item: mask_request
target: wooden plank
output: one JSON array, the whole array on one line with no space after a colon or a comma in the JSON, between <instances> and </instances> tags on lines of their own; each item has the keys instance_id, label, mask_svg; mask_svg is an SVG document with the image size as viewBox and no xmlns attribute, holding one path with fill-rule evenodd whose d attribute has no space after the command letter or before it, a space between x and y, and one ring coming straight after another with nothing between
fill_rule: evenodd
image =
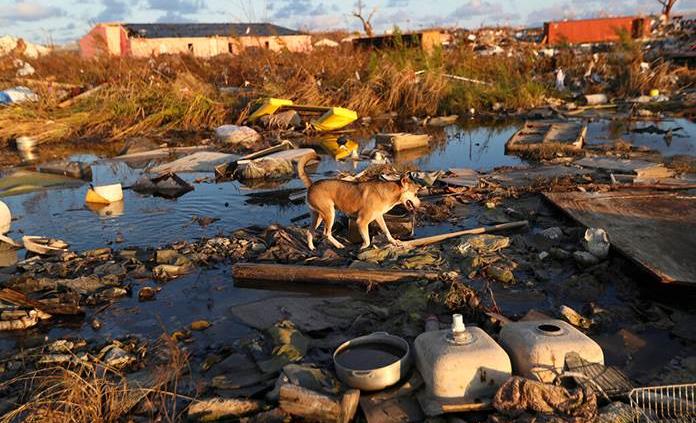
<instances>
[{"instance_id":1,"label":"wooden plank","mask_svg":"<svg viewBox=\"0 0 696 423\"><path fill-rule=\"evenodd\" d=\"M588 227L604 228L607 232L612 246L624 255L654 275L664 283L686 284L691 285L696 284L696 237L692 234L696 233L696 196L682 193L657 191L616 191L603 193L585 193L581 192L559 193L544 193L546 198L580 223Z\"/></svg>"},{"instance_id":2,"label":"wooden plank","mask_svg":"<svg viewBox=\"0 0 696 423\"><path fill-rule=\"evenodd\" d=\"M383 284L426 279L431 280L438 277L438 272L361 269L341 267L331 267L275 264L267 263L238 263L233 266L232 273L235 280L278 282L293 284L294 283L335 284L342 285L352 283L365 285L376 284Z\"/></svg>"},{"instance_id":3,"label":"wooden plank","mask_svg":"<svg viewBox=\"0 0 696 423\"><path fill-rule=\"evenodd\" d=\"M479 173L472 169L462 168L457 168L455 169L450 169L451 175L443 177L438 178L438 180L448 185L460 187L477 187L479 180Z\"/></svg>"},{"instance_id":4,"label":"wooden plank","mask_svg":"<svg viewBox=\"0 0 696 423\"><path fill-rule=\"evenodd\" d=\"M425 246L444 241L450 239L466 235L474 235L508 230L519 229L528 226L528 221L524 220L525 221L520 221L500 224L496 225L465 230L442 234L405 241L403 241L404 245L411 248Z\"/></svg>"},{"instance_id":5,"label":"wooden plank","mask_svg":"<svg viewBox=\"0 0 696 423\"><path fill-rule=\"evenodd\" d=\"M548 120L549 121L527 122L510 138L506 144L506 150L512 152L520 152L540 150L544 148L550 148L559 149L563 151L572 152L578 151L582 149L586 135L587 130L587 126L580 123Z\"/></svg>"},{"instance_id":6,"label":"wooden plank","mask_svg":"<svg viewBox=\"0 0 696 423\"><path fill-rule=\"evenodd\" d=\"M380 134L377 134L375 138L376 144L387 145L395 152L417 148L427 147L429 145L430 135L425 134L395 133L384 133Z\"/></svg>"},{"instance_id":7,"label":"wooden plank","mask_svg":"<svg viewBox=\"0 0 696 423\"><path fill-rule=\"evenodd\" d=\"M665 167L663 164L641 160L629 159L621 159L605 157L596 157L592 158L584 158L575 162L578 165L588 168L617 173L636 175L636 179L640 180L669 178L675 175L674 171Z\"/></svg>"}]
</instances>

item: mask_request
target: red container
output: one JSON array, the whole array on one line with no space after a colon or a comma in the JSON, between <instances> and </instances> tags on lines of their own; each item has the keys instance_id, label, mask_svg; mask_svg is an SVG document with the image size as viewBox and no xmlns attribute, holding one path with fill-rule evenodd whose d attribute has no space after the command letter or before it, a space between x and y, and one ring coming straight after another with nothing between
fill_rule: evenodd
<instances>
[{"instance_id":1,"label":"red container","mask_svg":"<svg viewBox=\"0 0 696 423\"><path fill-rule=\"evenodd\" d=\"M609 42L618 41L620 31L625 31L629 33L632 38L641 38L650 35L650 18L636 17L618 17L616 18L603 18L579 20L568 21L548 22L544 24L544 31L545 39L547 44L557 44L565 42L572 44Z\"/></svg>"}]
</instances>

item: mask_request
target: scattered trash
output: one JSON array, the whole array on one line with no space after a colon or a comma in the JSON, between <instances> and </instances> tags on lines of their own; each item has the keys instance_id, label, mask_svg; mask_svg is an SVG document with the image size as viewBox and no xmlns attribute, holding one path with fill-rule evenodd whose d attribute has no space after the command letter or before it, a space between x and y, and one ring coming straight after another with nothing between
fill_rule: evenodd
<instances>
[{"instance_id":1,"label":"scattered trash","mask_svg":"<svg viewBox=\"0 0 696 423\"><path fill-rule=\"evenodd\" d=\"M10 231L12 218L11 212L8 206L4 202L0 201L0 235L3 235Z\"/></svg>"},{"instance_id":2,"label":"scattered trash","mask_svg":"<svg viewBox=\"0 0 696 423\"><path fill-rule=\"evenodd\" d=\"M136 192L146 195L152 195L170 199L176 199L189 192L194 190L193 186L174 173L166 173L159 176L152 178L145 175L141 176L135 183L132 188Z\"/></svg>"},{"instance_id":3,"label":"scattered trash","mask_svg":"<svg viewBox=\"0 0 696 423\"><path fill-rule=\"evenodd\" d=\"M41 255L55 254L67 251L69 245L65 242L61 240L36 236L23 236L22 238L23 244L25 249L34 253Z\"/></svg>"},{"instance_id":4,"label":"scattered trash","mask_svg":"<svg viewBox=\"0 0 696 423\"><path fill-rule=\"evenodd\" d=\"M49 163L37 167L37 171L44 173L48 173L66 176L87 181L92 181L92 169L90 165L84 162L73 161Z\"/></svg>"},{"instance_id":5,"label":"scattered trash","mask_svg":"<svg viewBox=\"0 0 696 423\"><path fill-rule=\"evenodd\" d=\"M18 104L25 102L31 102L38 101L39 98L38 95L28 88L23 86L19 86L7 89L0 91L0 105Z\"/></svg>"},{"instance_id":6,"label":"scattered trash","mask_svg":"<svg viewBox=\"0 0 696 423\"><path fill-rule=\"evenodd\" d=\"M261 135L251 128L244 126L228 125L224 125L217 128L215 132L218 140L224 143L236 145L251 146L255 144L261 140Z\"/></svg>"},{"instance_id":7,"label":"scattered trash","mask_svg":"<svg viewBox=\"0 0 696 423\"><path fill-rule=\"evenodd\" d=\"M496 411L503 416L495 416L494 421L500 423L518 421L536 421L535 416L547 419L555 419L559 421L594 421L597 414L597 399L593 392L580 388L572 392L560 386L550 385L516 376L513 376L502 385L495 395L493 405Z\"/></svg>"},{"instance_id":8,"label":"scattered trash","mask_svg":"<svg viewBox=\"0 0 696 423\"><path fill-rule=\"evenodd\" d=\"M174 161L153 167L148 169L148 173L162 174L182 172L214 172L216 166L236 160L240 157L239 156L224 153L201 151L183 157Z\"/></svg>"},{"instance_id":9,"label":"scattered trash","mask_svg":"<svg viewBox=\"0 0 696 423\"><path fill-rule=\"evenodd\" d=\"M116 184L97 186L90 185L90 187L87 191L85 199L86 203L104 204L108 204L121 201L123 200L123 193L121 183Z\"/></svg>"},{"instance_id":10,"label":"scattered trash","mask_svg":"<svg viewBox=\"0 0 696 423\"><path fill-rule=\"evenodd\" d=\"M459 117L458 115L451 115L449 116L444 116L426 119L425 125L429 126L438 127L442 127L452 125L456 123Z\"/></svg>"},{"instance_id":11,"label":"scattered trash","mask_svg":"<svg viewBox=\"0 0 696 423\"><path fill-rule=\"evenodd\" d=\"M430 140L430 136L426 134L420 134L420 135L404 133L384 133L375 135L376 143L386 145L390 147L392 151L400 151L410 149L427 147Z\"/></svg>"},{"instance_id":12,"label":"scattered trash","mask_svg":"<svg viewBox=\"0 0 696 423\"><path fill-rule=\"evenodd\" d=\"M599 105L608 103L609 100L605 94L594 94L590 95L585 95L584 98L585 104L593 106L594 105Z\"/></svg>"},{"instance_id":13,"label":"scattered trash","mask_svg":"<svg viewBox=\"0 0 696 423\"><path fill-rule=\"evenodd\" d=\"M588 252L600 259L604 259L608 256L610 244L606 231L602 229L594 228L590 228L585 231L583 242L583 245Z\"/></svg>"},{"instance_id":14,"label":"scattered trash","mask_svg":"<svg viewBox=\"0 0 696 423\"><path fill-rule=\"evenodd\" d=\"M574 326L585 329L589 329L592 325L592 321L583 316L568 306L563 305L559 307L559 312L564 319Z\"/></svg>"}]
</instances>

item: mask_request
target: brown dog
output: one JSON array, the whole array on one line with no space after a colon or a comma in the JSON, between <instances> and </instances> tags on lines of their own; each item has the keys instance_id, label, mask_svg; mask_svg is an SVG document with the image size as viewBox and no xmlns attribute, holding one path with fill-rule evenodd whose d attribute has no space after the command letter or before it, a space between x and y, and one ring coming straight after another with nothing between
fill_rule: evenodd
<instances>
[{"instance_id":1,"label":"brown dog","mask_svg":"<svg viewBox=\"0 0 696 423\"><path fill-rule=\"evenodd\" d=\"M307 242L310 249L314 251L313 234L324 221L324 235L329 242L337 248L345 248L342 244L333 237L332 230L335 218L335 208L348 215L356 217L356 222L363 241L361 248L367 248L370 244L369 225L372 221L376 221L390 243L396 245L400 245L401 241L394 239L390 233L383 216L387 212L399 203L404 205L407 209L412 210L420 206L420 201L417 197L419 186L411 180L409 176L405 176L398 182L384 182L380 181L356 182L326 179L313 183L306 174L304 167L311 158L306 156L298 162L298 175L307 188L307 203L312 215L312 224L307 233Z\"/></svg>"}]
</instances>

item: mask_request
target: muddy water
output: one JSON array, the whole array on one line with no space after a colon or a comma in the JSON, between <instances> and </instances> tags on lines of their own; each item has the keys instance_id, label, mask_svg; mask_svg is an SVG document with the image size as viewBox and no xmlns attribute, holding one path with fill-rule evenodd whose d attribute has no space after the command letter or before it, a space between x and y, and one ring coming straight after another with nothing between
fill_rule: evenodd
<instances>
[{"instance_id":1,"label":"muddy water","mask_svg":"<svg viewBox=\"0 0 696 423\"><path fill-rule=\"evenodd\" d=\"M340 365L347 369L360 370L365 370L378 369L389 365L401 359L404 355L406 351L391 345L380 343L368 343L350 347L340 352L336 357L336 362Z\"/></svg>"},{"instance_id":2,"label":"muddy water","mask_svg":"<svg viewBox=\"0 0 696 423\"><path fill-rule=\"evenodd\" d=\"M100 215L84 207L84 198L87 187L56 189L3 198L15 215L10 236L21 239L22 234L48 236L67 240L75 251L108 246L118 249L128 246L158 247L182 240L190 240L222 234L250 225L289 224L293 218L307 212L304 205L262 205L249 203L250 194L302 186L299 181L293 180L268 188L254 188L235 182L216 183L195 181L211 176L203 173L180 174L195 185L195 190L176 200L143 196L126 189L123 209ZM201 270L163 285L154 302L141 303L134 297L122 299L104 310L89 310L85 320L67 321L18 334L0 333L0 352L50 339L72 335L93 339L106 339L135 333L149 338L183 327L198 319L210 320L213 324L207 331L195 333L191 348L203 348L207 345L227 343L251 330L231 315L229 307L279 295L315 295L339 296L347 293L283 293L234 287L228 265L217 269ZM486 171L499 166L525 165L520 158L504 154L504 144L521 123L491 127L482 126L448 127L443 130L444 139L431 150L398 157L397 161L413 161L420 169L431 170L468 167ZM665 155L696 154L696 126L688 121L665 122L658 125L664 128L682 126L684 130L674 132L671 143L666 143L662 135L634 134L615 122L600 121L589 124L589 144L605 143L620 138L641 146L653 148ZM142 169L95 154L68 155L70 159L91 162L96 185L119 182L129 186L143 173ZM522 314L531 308L550 305L549 295L542 291L518 287L496 291L497 303L505 313ZM370 163L338 162L325 155L312 177L330 176L339 171L359 171ZM417 236L439 233L452 228L449 224L418 227ZM471 215L460 220L458 226L477 226L477 207L471 206ZM191 221L193 216L207 216L220 219L205 228ZM96 317L103 325L100 331L94 332L87 323ZM373 148L374 139L360 139L361 148ZM602 339L603 346L610 347L613 339ZM153 282L145 282L139 286L158 286ZM615 296L615 292L608 290L604 295ZM25 252L19 251L17 258L22 259ZM559 272L559 283L566 278ZM581 303L569 304L578 308Z\"/></svg>"}]
</instances>

